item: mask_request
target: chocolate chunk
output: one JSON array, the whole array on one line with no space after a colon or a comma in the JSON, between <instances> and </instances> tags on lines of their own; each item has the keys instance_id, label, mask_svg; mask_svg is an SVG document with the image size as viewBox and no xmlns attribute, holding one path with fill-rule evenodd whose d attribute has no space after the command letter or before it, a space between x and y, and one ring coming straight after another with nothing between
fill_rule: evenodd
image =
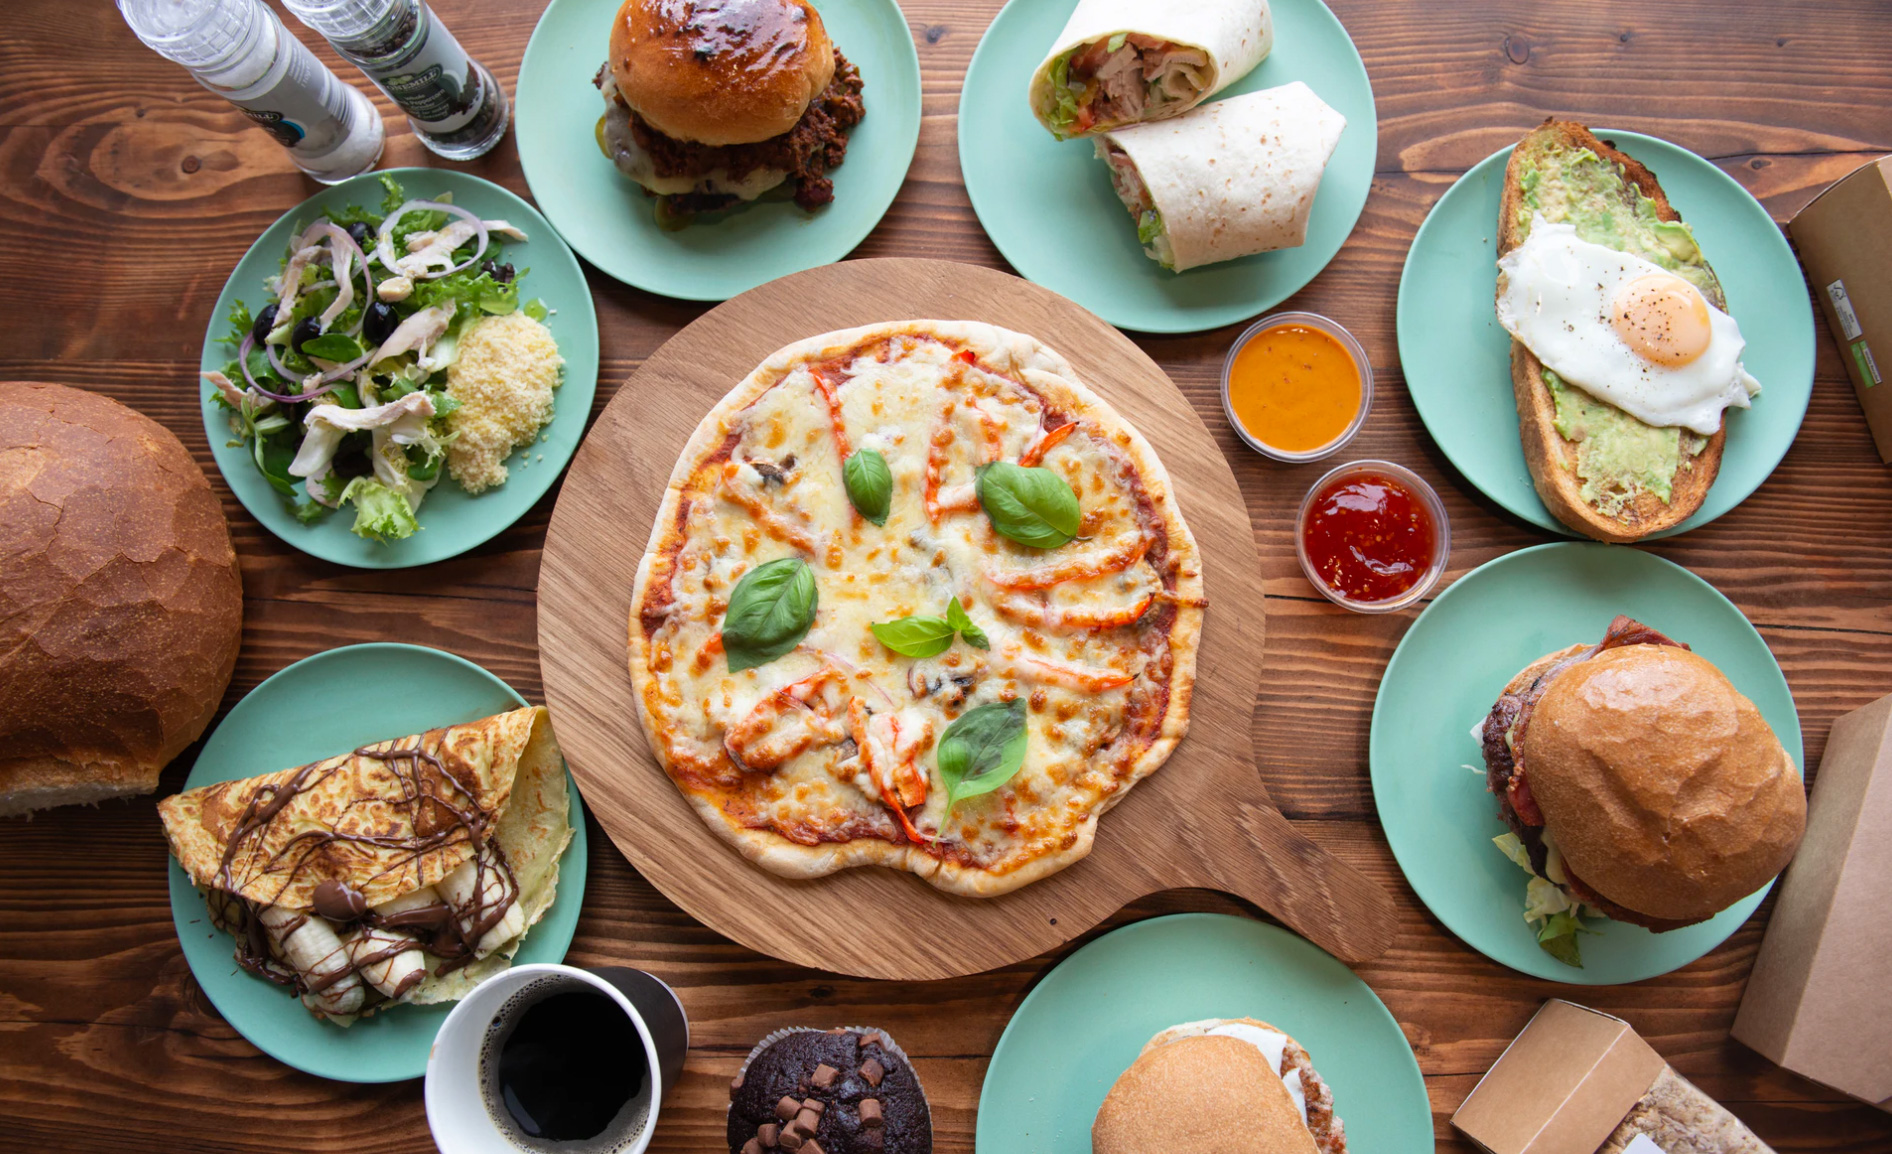
<instances>
[{"instance_id":1,"label":"chocolate chunk","mask_svg":"<svg viewBox=\"0 0 1892 1154\"><path fill-rule=\"evenodd\" d=\"M806 1111L813 1111L818 1117L822 1115L827 1107L827 1103L820 1099L811 1097L803 1100L802 1109Z\"/></svg>"},{"instance_id":2,"label":"chocolate chunk","mask_svg":"<svg viewBox=\"0 0 1892 1154\"><path fill-rule=\"evenodd\" d=\"M801 1109L799 1102L792 1097L784 1096L778 1102L775 1108L775 1115L784 1122L791 1121Z\"/></svg>"},{"instance_id":3,"label":"chocolate chunk","mask_svg":"<svg viewBox=\"0 0 1892 1154\"><path fill-rule=\"evenodd\" d=\"M872 1086L878 1087L886 1073L885 1067L875 1058L870 1057L862 1065L859 1072L862 1078Z\"/></svg>"},{"instance_id":4,"label":"chocolate chunk","mask_svg":"<svg viewBox=\"0 0 1892 1154\"><path fill-rule=\"evenodd\" d=\"M758 1139L751 1137L742 1148L741 1154L761 1154L762 1146Z\"/></svg>"},{"instance_id":5,"label":"chocolate chunk","mask_svg":"<svg viewBox=\"0 0 1892 1154\"><path fill-rule=\"evenodd\" d=\"M817 1065L810 1080L816 1088L827 1089L833 1085L840 1071L824 1063Z\"/></svg>"},{"instance_id":6,"label":"chocolate chunk","mask_svg":"<svg viewBox=\"0 0 1892 1154\"><path fill-rule=\"evenodd\" d=\"M877 1129L884 1126L884 1114L880 1101L868 1097L859 1103L858 1110L862 1128Z\"/></svg>"},{"instance_id":7,"label":"chocolate chunk","mask_svg":"<svg viewBox=\"0 0 1892 1154\"><path fill-rule=\"evenodd\" d=\"M821 1117L820 1112L804 1107L796 1117L793 1126L812 1134L818 1129Z\"/></svg>"},{"instance_id":8,"label":"chocolate chunk","mask_svg":"<svg viewBox=\"0 0 1892 1154\"><path fill-rule=\"evenodd\" d=\"M806 1136L800 1128L792 1124L781 1132L779 1141L782 1149L793 1151L799 1150L803 1144Z\"/></svg>"},{"instance_id":9,"label":"chocolate chunk","mask_svg":"<svg viewBox=\"0 0 1892 1154\"><path fill-rule=\"evenodd\" d=\"M778 1145L781 1128L777 1123L765 1123L758 1128L756 1137L764 1147L774 1147Z\"/></svg>"}]
</instances>

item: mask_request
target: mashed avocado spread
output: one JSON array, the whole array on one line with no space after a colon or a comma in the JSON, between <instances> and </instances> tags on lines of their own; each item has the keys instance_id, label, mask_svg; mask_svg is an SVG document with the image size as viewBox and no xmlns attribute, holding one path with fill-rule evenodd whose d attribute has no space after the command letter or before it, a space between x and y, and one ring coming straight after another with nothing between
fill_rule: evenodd
<instances>
[{"instance_id":1,"label":"mashed avocado spread","mask_svg":"<svg viewBox=\"0 0 1892 1154\"><path fill-rule=\"evenodd\" d=\"M1623 175L1620 167L1587 149L1554 147L1535 150L1521 163L1517 228L1520 241L1527 235L1535 213L1553 222L1569 222L1583 240L1637 255L1692 282L1715 307L1725 308L1725 295L1685 222L1660 220L1655 203ZM1673 476L1684 459L1700 452L1708 440L1681 427L1652 427L1560 378L1546 367L1541 371L1555 403L1555 426L1560 436L1576 444L1576 470L1582 499L1608 516L1620 516L1642 491L1652 493L1666 504L1671 498Z\"/></svg>"}]
</instances>

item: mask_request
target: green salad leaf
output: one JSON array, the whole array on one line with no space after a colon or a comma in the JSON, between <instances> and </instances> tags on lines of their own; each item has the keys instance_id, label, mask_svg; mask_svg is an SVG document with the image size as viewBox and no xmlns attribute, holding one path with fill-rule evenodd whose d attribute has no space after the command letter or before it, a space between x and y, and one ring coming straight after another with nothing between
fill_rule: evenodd
<instances>
[{"instance_id":1,"label":"green salad leaf","mask_svg":"<svg viewBox=\"0 0 1892 1154\"><path fill-rule=\"evenodd\" d=\"M494 279L491 274L477 268L469 268L445 277L417 282L408 300L416 311L442 303L467 304L484 313L498 315L513 312L518 306L518 280L502 283Z\"/></svg>"},{"instance_id":2,"label":"green salad leaf","mask_svg":"<svg viewBox=\"0 0 1892 1154\"><path fill-rule=\"evenodd\" d=\"M1572 910L1549 916L1536 935L1540 948L1562 963L1575 968L1582 968L1578 938L1578 934L1593 934L1597 932L1586 928L1580 915Z\"/></svg>"},{"instance_id":3,"label":"green salad leaf","mask_svg":"<svg viewBox=\"0 0 1892 1154\"><path fill-rule=\"evenodd\" d=\"M889 516L893 482L890 469L883 455L873 449L856 449L843 464L843 479L847 495L854 508L862 517L878 526L884 527Z\"/></svg>"},{"instance_id":4,"label":"green salad leaf","mask_svg":"<svg viewBox=\"0 0 1892 1154\"><path fill-rule=\"evenodd\" d=\"M721 630L728 669L733 673L765 664L795 649L813 624L818 606L818 591L811 568L798 558L784 557L756 567L742 576L732 593Z\"/></svg>"},{"instance_id":5,"label":"green salad leaf","mask_svg":"<svg viewBox=\"0 0 1892 1154\"><path fill-rule=\"evenodd\" d=\"M385 543L411 536L420 527L407 500L372 477L360 476L350 481L342 492L338 504L354 503L356 511L356 520L352 530L356 535Z\"/></svg>"},{"instance_id":6,"label":"green salad leaf","mask_svg":"<svg viewBox=\"0 0 1892 1154\"><path fill-rule=\"evenodd\" d=\"M1127 33L1123 32L1118 32L1111 37L1107 42L1106 47L1108 52L1114 53L1120 50L1127 41Z\"/></svg>"},{"instance_id":7,"label":"green salad leaf","mask_svg":"<svg viewBox=\"0 0 1892 1154\"><path fill-rule=\"evenodd\" d=\"M1144 211L1139 218L1137 228L1138 242L1145 245L1151 244L1165 229L1160 213L1154 208Z\"/></svg>"},{"instance_id":8,"label":"green salad leaf","mask_svg":"<svg viewBox=\"0 0 1892 1154\"><path fill-rule=\"evenodd\" d=\"M978 470L976 486L977 496L996 533L1029 547L1049 550L1074 539L1081 524L1081 511L1075 494L1063 477L1043 465L1028 467L1000 460Z\"/></svg>"},{"instance_id":9,"label":"green salad leaf","mask_svg":"<svg viewBox=\"0 0 1892 1154\"><path fill-rule=\"evenodd\" d=\"M540 298L532 298L523 306L523 310L527 316L536 321L543 323L550 314L549 310Z\"/></svg>"},{"instance_id":10,"label":"green salad leaf","mask_svg":"<svg viewBox=\"0 0 1892 1154\"><path fill-rule=\"evenodd\" d=\"M366 351L357 340L343 332L332 331L304 341L299 350L305 355L340 364L351 362L362 356Z\"/></svg>"},{"instance_id":11,"label":"green salad leaf","mask_svg":"<svg viewBox=\"0 0 1892 1154\"><path fill-rule=\"evenodd\" d=\"M993 792L1011 780L1022 766L1028 747L1027 707L1023 698L981 705L960 716L943 732L936 750L936 764L948 791L944 819L959 801Z\"/></svg>"},{"instance_id":12,"label":"green salad leaf","mask_svg":"<svg viewBox=\"0 0 1892 1154\"><path fill-rule=\"evenodd\" d=\"M1079 116L1079 99L1083 88L1071 86L1069 78L1069 67L1077 49L1073 49L1054 60L1050 70L1050 94L1055 103L1049 112L1049 123L1055 136L1062 140L1069 135L1071 127Z\"/></svg>"}]
</instances>

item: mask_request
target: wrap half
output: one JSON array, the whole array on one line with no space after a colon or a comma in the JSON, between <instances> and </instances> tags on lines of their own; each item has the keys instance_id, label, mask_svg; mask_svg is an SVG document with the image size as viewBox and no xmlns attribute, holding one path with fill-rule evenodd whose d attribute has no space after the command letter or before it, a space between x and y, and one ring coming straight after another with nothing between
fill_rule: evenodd
<instances>
[{"instance_id":1,"label":"wrap half","mask_svg":"<svg viewBox=\"0 0 1892 1154\"><path fill-rule=\"evenodd\" d=\"M1227 98L1179 118L1105 132L1096 141L1097 154L1109 167L1116 192L1137 223L1138 237L1150 257L1174 271L1304 244L1312 202L1347 120L1298 81L1279 87Z\"/></svg>"},{"instance_id":2,"label":"wrap half","mask_svg":"<svg viewBox=\"0 0 1892 1154\"><path fill-rule=\"evenodd\" d=\"M1270 51L1275 33L1267 0L1080 0L1047 56L1034 73L1027 93L1033 113L1059 140L1180 115L1249 73Z\"/></svg>"},{"instance_id":3,"label":"wrap half","mask_svg":"<svg viewBox=\"0 0 1892 1154\"><path fill-rule=\"evenodd\" d=\"M393 1003L452 1000L504 966L556 895L558 859L571 837L567 775L546 710L533 707L374 744L297 768L190 790L158 803L171 853L206 896L214 922L237 937L237 962L255 974L294 988L313 1012L344 1023Z\"/></svg>"}]
</instances>

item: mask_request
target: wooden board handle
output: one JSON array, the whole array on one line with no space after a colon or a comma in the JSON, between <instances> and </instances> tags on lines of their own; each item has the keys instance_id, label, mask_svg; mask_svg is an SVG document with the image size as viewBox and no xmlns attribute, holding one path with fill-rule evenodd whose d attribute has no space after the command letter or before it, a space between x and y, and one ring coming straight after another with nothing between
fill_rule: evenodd
<instances>
[{"instance_id":1,"label":"wooden board handle","mask_svg":"<svg viewBox=\"0 0 1892 1154\"><path fill-rule=\"evenodd\" d=\"M1392 945L1397 920L1392 900L1382 887L1300 833L1271 804L1235 801L1232 821L1240 835L1231 852L1202 861L1205 883L1254 903L1345 962L1360 963L1381 955Z\"/></svg>"}]
</instances>

